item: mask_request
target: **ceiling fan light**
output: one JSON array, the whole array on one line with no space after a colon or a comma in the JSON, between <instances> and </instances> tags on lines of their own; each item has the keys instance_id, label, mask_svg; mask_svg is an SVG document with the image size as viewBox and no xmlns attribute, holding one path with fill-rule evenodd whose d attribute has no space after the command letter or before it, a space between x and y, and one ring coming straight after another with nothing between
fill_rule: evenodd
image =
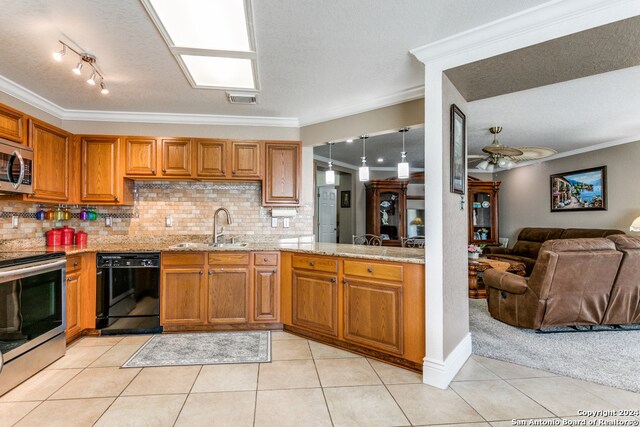
<instances>
[{"instance_id":1,"label":"ceiling fan light","mask_svg":"<svg viewBox=\"0 0 640 427\"><path fill-rule=\"evenodd\" d=\"M493 163L490 163L485 169L486 171L491 172L493 171L495 167Z\"/></svg>"},{"instance_id":2,"label":"ceiling fan light","mask_svg":"<svg viewBox=\"0 0 640 427\"><path fill-rule=\"evenodd\" d=\"M498 160L497 165L500 167L504 167L508 164L508 160L503 157Z\"/></svg>"},{"instance_id":3,"label":"ceiling fan light","mask_svg":"<svg viewBox=\"0 0 640 427\"><path fill-rule=\"evenodd\" d=\"M515 164L513 161L509 160L505 166L507 169L511 169Z\"/></svg>"},{"instance_id":4,"label":"ceiling fan light","mask_svg":"<svg viewBox=\"0 0 640 427\"><path fill-rule=\"evenodd\" d=\"M489 165L489 162L486 160L484 160L479 163L478 163L476 167L477 169L486 170Z\"/></svg>"},{"instance_id":5,"label":"ceiling fan light","mask_svg":"<svg viewBox=\"0 0 640 427\"><path fill-rule=\"evenodd\" d=\"M79 61L75 68L72 69L72 72L77 75L80 75L83 66L82 61Z\"/></svg>"}]
</instances>

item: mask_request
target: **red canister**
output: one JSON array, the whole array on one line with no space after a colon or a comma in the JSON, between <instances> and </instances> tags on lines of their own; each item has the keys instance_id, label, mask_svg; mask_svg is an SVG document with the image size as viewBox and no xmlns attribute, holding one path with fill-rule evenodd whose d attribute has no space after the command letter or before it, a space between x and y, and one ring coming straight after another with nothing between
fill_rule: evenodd
<instances>
[{"instance_id":1,"label":"red canister","mask_svg":"<svg viewBox=\"0 0 640 427\"><path fill-rule=\"evenodd\" d=\"M62 235L61 237L62 245L73 245L74 239L74 234L75 230L72 228L67 227L69 226L64 226L63 228L59 229L61 231Z\"/></svg>"},{"instance_id":2,"label":"red canister","mask_svg":"<svg viewBox=\"0 0 640 427\"><path fill-rule=\"evenodd\" d=\"M62 239L62 234L61 230L56 229L52 229L45 233L46 235L46 245L49 246L57 246L61 245Z\"/></svg>"},{"instance_id":3,"label":"red canister","mask_svg":"<svg viewBox=\"0 0 640 427\"><path fill-rule=\"evenodd\" d=\"M75 235L75 245L86 245L87 243L87 233L82 231L78 231Z\"/></svg>"}]
</instances>

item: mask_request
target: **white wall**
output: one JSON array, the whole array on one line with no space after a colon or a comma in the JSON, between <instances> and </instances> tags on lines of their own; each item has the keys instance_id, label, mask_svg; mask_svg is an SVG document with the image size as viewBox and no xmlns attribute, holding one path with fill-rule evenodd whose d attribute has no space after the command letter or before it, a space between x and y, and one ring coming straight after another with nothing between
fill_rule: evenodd
<instances>
[{"instance_id":1,"label":"white wall","mask_svg":"<svg viewBox=\"0 0 640 427\"><path fill-rule=\"evenodd\" d=\"M519 230L524 227L601 228L619 229L628 232L630 223L640 214L640 192L635 188L640 180L640 168L638 164L640 157L640 141L626 144L505 171L497 174L497 179L502 181L500 189L500 235L510 239L510 247L515 242ZM550 175L599 166L607 166L607 211L550 212Z\"/></svg>"}]
</instances>

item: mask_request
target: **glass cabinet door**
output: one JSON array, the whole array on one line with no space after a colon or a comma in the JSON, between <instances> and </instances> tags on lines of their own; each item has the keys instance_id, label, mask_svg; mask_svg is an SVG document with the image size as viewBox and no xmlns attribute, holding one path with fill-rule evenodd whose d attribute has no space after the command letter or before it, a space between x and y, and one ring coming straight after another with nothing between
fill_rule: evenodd
<instances>
[{"instance_id":1,"label":"glass cabinet door","mask_svg":"<svg viewBox=\"0 0 640 427\"><path fill-rule=\"evenodd\" d=\"M474 240L493 240L492 219L492 210L493 208L491 198L491 194L486 192L477 192L473 194L472 204L473 203L472 219L473 229L473 236Z\"/></svg>"},{"instance_id":2,"label":"glass cabinet door","mask_svg":"<svg viewBox=\"0 0 640 427\"><path fill-rule=\"evenodd\" d=\"M407 237L424 237L425 229L425 217L424 200L407 200L406 205L407 205L406 228L407 232L406 233Z\"/></svg>"},{"instance_id":3,"label":"glass cabinet door","mask_svg":"<svg viewBox=\"0 0 640 427\"><path fill-rule=\"evenodd\" d=\"M380 213L380 228L379 233L383 241L384 240L397 240L400 238L398 230L398 226L400 221L400 214L402 207L398 206L399 196L399 192L380 192L380 199L379 207Z\"/></svg>"}]
</instances>

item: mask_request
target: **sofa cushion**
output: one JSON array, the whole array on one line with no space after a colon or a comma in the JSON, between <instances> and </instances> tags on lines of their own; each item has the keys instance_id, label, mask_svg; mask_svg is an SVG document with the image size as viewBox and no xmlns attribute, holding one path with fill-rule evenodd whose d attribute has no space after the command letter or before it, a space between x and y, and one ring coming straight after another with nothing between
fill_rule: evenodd
<instances>
[{"instance_id":1,"label":"sofa cushion","mask_svg":"<svg viewBox=\"0 0 640 427\"><path fill-rule=\"evenodd\" d=\"M631 249L640 249L640 238L626 235L615 234L617 235L612 235L606 237L613 242L618 250Z\"/></svg>"},{"instance_id":2,"label":"sofa cushion","mask_svg":"<svg viewBox=\"0 0 640 427\"><path fill-rule=\"evenodd\" d=\"M537 257L542 243L548 240L561 238L560 237L563 231L563 228L523 228L519 234L517 241L513 248L512 254L524 257L532 258L534 261Z\"/></svg>"},{"instance_id":3,"label":"sofa cushion","mask_svg":"<svg viewBox=\"0 0 640 427\"><path fill-rule=\"evenodd\" d=\"M568 228L563 231L560 237L562 239L588 238L605 237L610 235L625 234L624 232L619 230L613 229L600 229L578 228Z\"/></svg>"}]
</instances>

